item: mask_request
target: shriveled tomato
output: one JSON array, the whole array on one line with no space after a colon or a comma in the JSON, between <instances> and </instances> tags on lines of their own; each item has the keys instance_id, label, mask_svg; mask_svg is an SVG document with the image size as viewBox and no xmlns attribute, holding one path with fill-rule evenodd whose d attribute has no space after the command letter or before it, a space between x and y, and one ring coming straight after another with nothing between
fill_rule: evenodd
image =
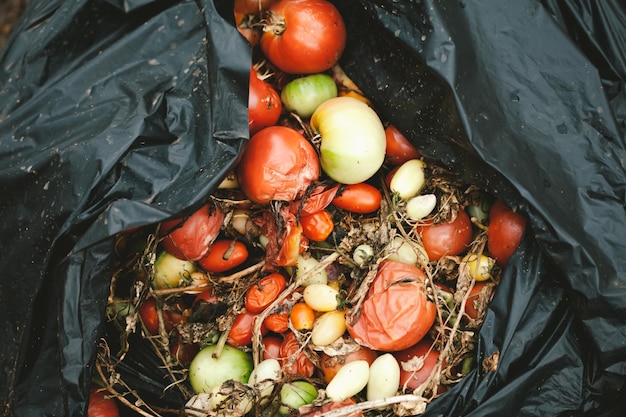
<instances>
[{"instance_id":1,"label":"shriveled tomato","mask_svg":"<svg viewBox=\"0 0 626 417\"><path fill-rule=\"evenodd\" d=\"M252 345L253 331L255 320L257 316L256 314L248 311L243 311L237 315L232 325L227 337L227 344L235 348ZM263 325L261 327L261 334L267 334L267 328Z\"/></svg>"},{"instance_id":2,"label":"shriveled tomato","mask_svg":"<svg viewBox=\"0 0 626 417\"><path fill-rule=\"evenodd\" d=\"M315 321L316 315L315 311L307 304L303 302L298 302L292 306L289 315L289 319L295 329L300 331L307 330L311 330Z\"/></svg>"},{"instance_id":3,"label":"shriveled tomato","mask_svg":"<svg viewBox=\"0 0 626 417\"><path fill-rule=\"evenodd\" d=\"M365 360L371 365L374 360L378 357L378 354L373 350L363 346L359 346L357 350L341 355L331 356L325 353L320 354L320 366L326 383L330 382L342 366L350 362L357 360Z\"/></svg>"},{"instance_id":4,"label":"shriveled tomato","mask_svg":"<svg viewBox=\"0 0 626 417\"><path fill-rule=\"evenodd\" d=\"M286 287L287 283L285 277L279 273L272 273L262 278L258 282L248 289L245 296L245 306L247 310L253 313L260 313L271 304Z\"/></svg>"},{"instance_id":5,"label":"shriveled tomato","mask_svg":"<svg viewBox=\"0 0 626 417\"><path fill-rule=\"evenodd\" d=\"M284 312L274 313L269 314L266 318L264 322L269 331L274 332L279 334L286 332L289 328L289 315L285 310Z\"/></svg>"},{"instance_id":6,"label":"shriveled tomato","mask_svg":"<svg viewBox=\"0 0 626 417\"><path fill-rule=\"evenodd\" d=\"M322 72L330 68L337 63L343 52L346 41L346 29L342 16L333 4L325 0L281 0L270 7L260 45L262 51L269 61L284 72L294 74L309 74Z\"/></svg>"},{"instance_id":7,"label":"shriveled tomato","mask_svg":"<svg viewBox=\"0 0 626 417\"><path fill-rule=\"evenodd\" d=\"M297 201L291 204L296 205L296 209L291 211L297 212L299 211L302 216L310 215L326 208L331 204L340 187L340 184L335 184L330 186L326 185L319 185L314 188L312 192L307 194L301 201Z\"/></svg>"},{"instance_id":8,"label":"shriveled tomato","mask_svg":"<svg viewBox=\"0 0 626 417\"><path fill-rule=\"evenodd\" d=\"M93 384L90 390L87 417L119 417L119 407L114 397L107 391Z\"/></svg>"},{"instance_id":9,"label":"shriveled tomato","mask_svg":"<svg viewBox=\"0 0 626 417\"><path fill-rule=\"evenodd\" d=\"M284 371L290 375L299 375L307 377L311 377L315 371L315 365L302 351L302 349L298 341L292 332L288 332L284 337L280 349L280 356Z\"/></svg>"},{"instance_id":10,"label":"shriveled tomato","mask_svg":"<svg viewBox=\"0 0 626 417\"><path fill-rule=\"evenodd\" d=\"M318 179L320 174L320 168L318 156L312 145L299 133L295 130L284 126L271 126L261 130L252 136L247 145L237 169L239 183L242 190L249 199L260 204L265 204L272 200L292 201L301 197L312 182Z\"/></svg>"},{"instance_id":11,"label":"shriveled tomato","mask_svg":"<svg viewBox=\"0 0 626 417\"><path fill-rule=\"evenodd\" d=\"M527 221L525 217L509 208L505 203L500 200L495 200L490 210L487 242L489 252L499 266L504 267L508 262L510 258L517 249L521 241L524 234Z\"/></svg>"},{"instance_id":12,"label":"shriveled tomato","mask_svg":"<svg viewBox=\"0 0 626 417\"><path fill-rule=\"evenodd\" d=\"M349 407L354 405L358 402L352 397L351 397L339 402L327 402L320 406L315 406L313 410L299 415L302 417L318 417L327 413L331 411L340 409L345 407ZM354 411L349 413L342 413L341 415L344 417L362 417L363 415L362 411Z\"/></svg>"},{"instance_id":13,"label":"shriveled tomato","mask_svg":"<svg viewBox=\"0 0 626 417\"><path fill-rule=\"evenodd\" d=\"M160 235L165 237L161 243L165 251L181 259L196 261L208 253L210 244L216 239L220 231L224 218L224 214L219 206L211 204L205 204L187 218L179 218L163 222L160 231Z\"/></svg>"},{"instance_id":14,"label":"shriveled tomato","mask_svg":"<svg viewBox=\"0 0 626 417\"><path fill-rule=\"evenodd\" d=\"M472 240L473 234L471 221L465 210L460 210L456 218L449 222L437 224L431 224L419 227L418 231L422 239L423 246L426 251L431 262L436 261L447 255L450 256L458 255L465 251Z\"/></svg>"},{"instance_id":15,"label":"shriveled tomato","mask_svg":"<svg viewBox=\"0 0 626 417\"><path fill-rule=\"evenodd\" d=\"M342 186L333 200L333 203L336 207L356 213L364 214L373 212L379 209L382 200L382 196L379 190L375 187L367 183L356 183Z\"/></svg>"},{"instance_id":16,"label":"shriveled tomato","mask_svg":"<svg viewBox=\"0 0 626 417\"><path fill-rule=\"evenodd\" d=\"M248 257L248 251L246 246L242 241L227 239L218 239L210 245L209 252L197 261L200 267L207 272L212 273L219 273L228 271L240 265L246 261Z\"/></svg>"},{"instance_id":17,"label":"shriveled tomato","mask_svg":"<svg viewBox=\"0 0 626 417\"><path fill-rule=\"evenodd\" d=\"M282 103L279 95L275 89L268 83L258 77L256 70L252 68L250 74L248 103L249 119L249 131L251 136L263 128L275 125L280 117L282 110Z\"/></svg>"},{"instance_id":18,"label":"shriveled tomato","mask_svg":"<svg viewBox=\"0 0 626 417\"><path fill-rule=\"evenodd\" d=\"M415 344L425 336L433 324L436 316L436 305L428 299L425 284L426 276L423 271L412 265L393 261L382 261L376 275L361 306L360 315L356 315L351 311L346 319L350 335L360 344L372 349L390 352L402 350Z\"/></svg>"},{"instance_id":19,"label":"shriveled tomato","mask_svg":"<svg viewBox=\"0 0 626 417\"><path fill-rule=\"evenodd\" d=\"M282 337L278 336L271 336L269 335L262 338L263 351L262 355L264 360L267 359L280 359L280 347L282 343Z\"/></svg>"},{"instance_id":20,"label":"shriveled tomato","mask_svg":"<svg viewBox=\"0 0 626 417\"><path fill-rule=\"evenodd\" d=\"M159 332L159 320L157 310L156 301L154 298L150 298L143 301L138 310L139 316L147 332L151 335L157 335ZM171 332L177 324L185 321L185 317L180 313L174 310L164 308L162 312L163 314L164 327L167 332Z\"/></svg>"},{"instance_id":21,"label":"shriveled tomato","mask_svg":"<svg viewBox=\"0 0 626 417\"><path fill-rule=\"evenodd\" d=\"M395 126L390 124L385 128L386 144L386 161L393 165L398 166L409 160L421 158L421 154Z\"/></svg>"},{"instance_id":22,"label":"shriveled tomato","mask_svg":"<svg viewBox=\"0 0 626 417\"><path fill-rule=\"evenodd\" d=\"M400 365L400 379L399 388L402 389L414 390L426 381L433 371L439 357L439 351L432 347L433 343L430 338L424 338L415 345L404 350L392 353ZM445 366L445 360L442 365Z\"/></svg>"},{"instance_id":23,"label":"shriveled tomato","mask_svg":"<svg viewBox=\"0 0 626 417\"><path fill-rule=\"evenodd\" d=\"M301 217L300 222L302 226L304 235L308 237L311 240L317 242L322 242L331 234L334 229L334 222L331 214L325 209L313 214Z\"/></svg>"}]
</instances>

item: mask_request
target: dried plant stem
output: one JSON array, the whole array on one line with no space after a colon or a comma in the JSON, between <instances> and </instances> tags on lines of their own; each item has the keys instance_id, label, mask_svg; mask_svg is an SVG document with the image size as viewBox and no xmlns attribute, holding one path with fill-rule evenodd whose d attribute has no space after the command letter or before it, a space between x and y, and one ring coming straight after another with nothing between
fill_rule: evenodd
<instances>
[{"instance_id":1,"label":"dried plant stem","mask_svg":"<svg viewBox=\"0 0 626 417\"><path fill-rule=\"evenodd\" d=\"M381 399L361 402L356 404L347 406L320 414L318 417L340 417L348 415L355 412L381 408L387 406L404 402L422 402L426 400L423 397L411 394L405 394Z\"/></svg>"}]
</instances>

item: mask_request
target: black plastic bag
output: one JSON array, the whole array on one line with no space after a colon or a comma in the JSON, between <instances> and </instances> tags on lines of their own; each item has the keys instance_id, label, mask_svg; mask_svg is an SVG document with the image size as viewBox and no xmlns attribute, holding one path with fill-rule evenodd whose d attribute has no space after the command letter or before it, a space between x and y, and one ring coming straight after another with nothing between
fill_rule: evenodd
<instances>
[{"instance_id":1,"label":"black plastic bag","mask_svg":"<svg viewBox=\"0 0 626 417\"><path fill-rule=\"evenodd\" d=\"M425 155L438 159L473 183L494 192L530 216L530 226L522 246L508 265L480 334L479 368L428 407L426 415L519 416L621 415L625 402L622 394L626 377L626 292L625 138L626 126L624 7L615 2L572 1L550 2L347 1L336 1L346 20L350 40L341 64L372 100L383 119L391 121L410 137ZM2 325L0 391L5 415L82 415L108 291L113 235L128 228L153 223L196 206L235 162L247 134L246 94L250 55L228 18L232 2L218 2L223 19L210 1L111 1L88 2L34 1L0 58L0 164L3 278L0 282ZM146 385L163 383L146 374L136 376Z\"/></svg>"}]
</instances>

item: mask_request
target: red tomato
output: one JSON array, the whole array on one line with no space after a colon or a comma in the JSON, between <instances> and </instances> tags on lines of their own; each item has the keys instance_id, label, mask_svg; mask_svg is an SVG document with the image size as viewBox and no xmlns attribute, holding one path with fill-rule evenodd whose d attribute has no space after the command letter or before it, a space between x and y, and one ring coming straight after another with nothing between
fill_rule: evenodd
<instances>
[{"instance_id":1,"label":"red tomato","mask_svg":"<svg viewBox=\"0 0 626 417\"><path fill-rule=\"evenodd\" d=\"M522 239L526 227L527 219L519 213L513 211L504 203L500 200L495 200L490 210L487 242L489 252L499 266L503 267L507 264L509 259L517 249Z\"/></svg>"},{"instance_id":2,"label":"red tomato","mask_svg":"<svg viewBox=\"0 0 626 417\"><path fill-rule=\"evenodd\" d=\"M398 166L409 160L421 158L421 154L395 126L390 124L385 128L386 142L386 161L393 165Z\"/></svg>"},{"instance_id":3,"label":"red tomato","mask_svg":"<svg viewBox=\"0 0 626 417\"><path fill-rule=\"evenodd\" d=\"M155 298L149 298L144 301L139 308L138 311L139 316L147 332L151 335L157 335L159 332L159 322ZM172 310L163 309L163 316L165 331L170 332L177 324L186 321L183 315Z\"/></svg>"},{"instance_id":4,"label":"red tomato","mask_svg":"<svg viewBox=\"0 0 626 417\"><path fill-rule=\"evenodd\" d=\"M213 304L219 302L219 301L218 297L214 295L213 290L209 287L202 292L196 295L193 302L192 301L192 305L194 305L199 302L202 301Z\"/></svg>"},{"instance_id":5,"label":"red tomato","mask_svg":"<svg viewBox=\"0 0 626 417\"><path fill-rule=\"evenodd\" d=\"M427 334L434 322L436 314L436 307L434 303L428 300L425 282L426 276L423 271L412 265L393 261L383 261L380 265L376 275L361 306L360 315L354 318L351 311L346 319L350 335L361 345L372 349L390 352L402 350L415 344Z\"/></svg>"},{"instance_id":6,"label":"red tomato","mask_svg":"<svg viewBox=\"0 0 626 417\"><path fill-rule=\"evenodd\" d=\"M336 207L356 213L364 214L373 212L379 209L382 200L382 196L379 190L375 187L366 183L358 183L356 184L345 185L339 189L339 190L333 201L333 203Z\"/></svg>"},{"instance_id":7,"label":"red tomato","mask_svg":"<svg viewBox=\"0 0 626 417\"><path fill-rule=\"evenodd\" d=\"M316 315L315 311L307 304L303 302L298 302L292 306L289 315L289 319L295 329L300 331L307 330L312 330Z\"/></svg>"},{"instance_id":8,"label":"red tomato","mask_svg":"<svg viewBox=\"0 0 626 417\"><path fill-rule=\"evenodd\" d=\"M245 296L245 306L247 310L253 313L260 313L266 308L280 295L287 285L285 277L279 273L271 273L258 281L258 282L248 289Z\"/></svg>"},{"instance_id":9,"label":"red tomato","mask_svg":"<svg viewBox=\"0 0 626 417\"><path fill-rule=\"evenodd\" d=\"M227 342L230 346L239 348L240 347L251 345L253 336L253 328L257 315L248 311L240 312L235 319L227 337ZM262 325L261 328L261 334L267 334L267 328Z\"/></svg>"},{"instance_id":10,"label":"red tomato","mask_svg":"<svg viewBox=\"0 0 626 417\"><path fill-rule=\"evenodd\" d=\"M346 41L346 31L344 22L341 15L334 5L325 0L280 0L269 8L271 13L260 43L262 52L270 62L284 72L294 74L309 74L322 72L330 68L337 63L343 52Z\"/></svg>"},{"instance_id":11,"label":"red tomato","mask_svg":"<svg viewBox=\"0 0 626 417\"><path fill-rule=\"evenodd\" d=\"M445 255L451 256L458 255L465 251L472 240L473 236L472 224L470 218L464 210L461 210L455 219L450 222L423 226L418 227L418 231L422 239L423 246L427 253L431 262L437 261Z\"/></svg>"},{"instance_id":12,"label":"red tomato","mask_svg":"<svg viewBox=\"0 0 626 417\"><path fill-rule=\"evenodd\" d=\"M353 398L351 397L347 399L340 402L327 402L320 406L316 406L314 411L307 412L299 416L303 417L318 417L323 415L331 411L336 410L354 405L358 402ZM362 411L355 411L348 414L342 413L342 417L362 417L363 415Z\"/></svg>"},{"instance_id":13,"label":"red tomato","mask_svg":"<svg viewBox=\"0 0 626 417\"><path fill-rule=\"evenodd\" d=\"M362 346L357 350L344 355L330 356L324 352L320 356L320 366L323 373L325 382L329 383L343 365L356 360L365 360L371 365L378 355L374 350Z\"/></svg>"},{"instance_id":14,"label":"red tomato","mask_svg":"<svg viewBox=\"0 0 626 417\"><path fill-rule=\"evenodd\" d=\"M469 293L468 299L466 301L465 308L465 312L467 316L474 320L478 319L480 314L479 310L475 304L475 303L479 298L479 293L482 291L486 284L486 282L476 282L472 288Z\"/></svg>"},{"instance_id":15,"label":"red tomato","mask_svg":"<svg viewBox=\"0 0 626 417\"><path fill-rule=\"evenodd\" d=\"M265 326L267 327L269 331L280 334L285 332L289 329L288 324L289 326L289 316L287 312L274 313L269 314L266 318L264 322Z\"/></svg>"},{"instance_id":16,"label":"red tomato","mask_svg":"<svg viewBox=\"0 0 626 417\"><path fill-rule=\"evenodd\" d=\"M248 104L249 114L249 131L251 136L260 130L266 127L274 125L278 122L282 111L282 103L279 95L275 89L268 83L258 77L256 70L252 68L250 73L249 92Z\"/></svg>"},{"instance_id":17,"label":"red tomato","mask_svg":"<svg viewBox=\"0 0 626 417\"><path fill-rule=\"evenodd\" d=\"M280 349L280 356L283 366L285 372L290 375L299 375L307 377L311 377L315 371L315 366L302 351L301 347L295 336L292 332L288 332L284 337Z\"/></svg>"},{"instance_id":18,"label":"red tomato","mask_svg":"<svg viewBox=\"0 0 626 417\"><path fill-rule=\"evenodd\" d=\"M187 368L195 356L199 351L198 345L194 344L184 343L180 341L177 341L170 344L170 351L173 357L177 359L180 364Z\"/></svg>"},{"instance_id":19,"label":"red tomato","mask_svg":"<svg viewBox=\"0 0 626 417\"><path fill-rule=\"evenodd\" d=\"M300 222L303 229L303 234L311 240L317 242L321 242L327 239L334 229L334 222L331 214L325 209L313 214L301 217Z\"/></svg>"},{"instance_id":20,"label":"red tomato","mask_svg":"<svg viewBox=\"0 0 626 417\"><path fill-rule=\"evenodd\" d=\"M237 169L239 183L242 190L249 199L260 204L265 204L272 200L292 201L302 196L312 182L318 180L320 173L319 158L313 146L299 133L293 129L283 126L271 126L257 132L250 140L247 145Z\"/></svg>"},{"instance_id":21,"label":"red tomato","mask_svg":"<svg viewBox=\"0 0 626 417\"><path fill-rule=\"evenodd\" d=\"M248 259L248 251L246 245L240 241L227 239L218 239L210 245L208 254L197 261L200 267L207 272L212 273L219 273L228 271L240 265Z\"/></svg>"},{"instance_id":22,"label":"red tomato","mask_svg":"<svg viewBox=\"0 0 626 417\"><path fill-rule=\"evenodd\" d=\"M282 343L282 337L278 336L266 336L262 338L263 350L263 359L280 359L280 347Z\"/></svg>"},{"instance_id":23,"label":"red tomato","mask_svg":"<svg viewBox=\"0 0 626 417\"><path fill-rule=\"evenodd\" d=\"M316 186L312 192L307 194L301 201L297 201L291 204L297 205L294 212L300 211L302 216L310 215L326 208L331 203L340 187L340 184L335 184L331 186L322 186L320 185Z\"/></svg>"},{"instance_id":24,"label":"red tomato","mask_svg":"<svg viewBox=\"0 0 626 417\"><path fill-rule=\"evenodd\" d=\"M162 241L162 245L165 251L178 258L196 261L208 253L210 244L216 239L220 231L224 218L224 214L220 207L212 204L206 204L199 209L190 216L186 218L179 218L163 222L161 226L160 234L165 237Z\"/></svg>"},{"instance_id":25,"label":"red tomato","mask_svg":"<svg viewBox=\"0 0 626 417\"><path fill-rule=\"evenodd\" d=\"M105 390L93 385L90 390L90 393L88 406L87 417L120 417L119 408L117 403L110 393Z\"/></svg>"},{"instance_id":26,"label":"red tomato","mask_svg":"<svg viewBox=\"0 0 626 417\"><path fill-rule=\"evenodd\" d=\"M399 388L413 390L425 382L433 371L440 354L436 349L432 348L432 340L425 338L415 345L404 350L392 353L400 365L400 379ZM410 361L420 357L424 358L422 367L418 369L418 364L411 364ZM403 369L403 362L407 362L406 366L409 370Z\"/></svg>"}]
</instances>

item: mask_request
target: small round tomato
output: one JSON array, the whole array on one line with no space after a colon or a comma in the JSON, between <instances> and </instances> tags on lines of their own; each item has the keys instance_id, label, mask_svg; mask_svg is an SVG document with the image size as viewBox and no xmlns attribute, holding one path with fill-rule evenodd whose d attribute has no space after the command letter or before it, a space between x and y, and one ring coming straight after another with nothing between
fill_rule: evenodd
<instances>
[{"instance_id":1,"label":"small round tomato","mask_svg":"<svg viewBox=\"0 0 626 417\"><path fill-rule=\"evenodd\" d=\"M120 417L119 407L115 399L105 390L93 384L90 390L87 417Z\"/></svg>"},{"instance_id":2,"label":"small round tomato","mask_svg":"<svg viewBox=\"0 0 626 417\"><path fill-rule=\"evenodd\" d=\"M280 0L270 7L267 21L261 41L261 50L271 63L284 72L294 74L310 74L323 72L337 63L344 50L347 36L344 22L342 16L333 4L325 0Z\"/></svg>"},{"instance_id":3,"label":"small round tomato","mask_svg":"<svg viewBox=\"0 0 626 417\"><path fill-rule=\"evenodd\" d=\"M283 341L282 337L278 336L269 336L269 335L262 338L263 351L262 355L264 360L267 359L275 359L280 360L280 347Z\"/></svg>"},{"instance_id":4,"label":"small round tomato","mask_svg":"<svg viewBox=\"0 0 626 417\"><path fill-rule=\"evenodd\" d=\"M342 186L333 200L333 203L336 207L356 213L366 214L371 213L379 209L382 201L382 196L379 190L375 187L367 183L358 183Z\"/></svg>"},{"instance_id":5,"label":"small round tomato","mask_svg":"<svg viewBox=\"0 0 626 417\"><path fill-rule=\"evenodd\" d=\"M331 214L326 210L322 210L313 214L301 217L300 222L303 229L303 234L311 240L317 242L323 242L331 234L334 229L334 222Z\"/></svg>"},{"instance_id":6,"label":"small round tomato","mask_svg":"<svg viewBox=\"0 0 626 417\"><path fill-rule=\"evenodd\" d=\"M424 249L425 249L431 262L437 261L446 255L451 256L458 255L465 251L472 240L473 236L472 223L467 214L464 210L460 210L456 218L449 222L437 224L432 224L418 227L418 231L421 237Z\"/></svg>"},{"instance_id":7,"label":"small round tomato","mask_svg":"<svg viewBox=\"0 0 626 417\"><path fill-rule=\"evenodd\" d=\"M148 299L144 300L138 310L138 314L145 329L150 335L157 335L159 332L159 320L157 310L156 301L153 297ZM180 313L173 310L163 309L163 316L165 331L170 332L177 324L185 321L185 317Z\"/></svg>"},{"instance_id":8,"label":"small round tomato","mask_svg":"<svg viewBox=\"0 0 626 417\"><path fill-rule=\"evenodd\" d=\"M320 173L320 167L318 155L312 144L301 134L295 130L284 126L269 126L254 134L247 144L237 168L238 179L241 189L250 200L263 205L273 200L292 201L302 197L312 182L318 180Z\"/></svg>"},{"instance_id":9,"label":"small round tomato","mask_svg":"<svg viewBox=\"0 0 626 417\"><path fill-rule=\"evenodd\" d=\"M224 218L224 214L218 205L206 204L188 217L175 219L166 221L161 224L160 235L164 237L161 243L165 251L180 259L195 261L201 258L208 253L210 244L218 237Z\"/></svg>"},{"instance_id":10,"label":"small round tomato","mask_svg":"<svg viewBox=\"0 0 626 417\"><path fill-rule=\"evenodd\" d=\"M400 378L399 389L405 389L414 390L422 384L428 379L434 368L439 357L439 351L432 347L433 341L426 337L415 345L404 350L392 353L400 365ZM423 362L418 359L423 358ZM446 366L444 361L443 366Z\"/></svg>"},{"instance_id":11,"label":"small round tomato","mask_svg":"<svg viewBox=\"0 0 626 417\"><path fill-rule=\"evenodd\" d=\"M227 337L227 344L236 348L251 345L253 336L253 329L257 315L248 311L243 311L237 315L232 325ZM267 334L267 328L262 325L261 328L261 334Z\"/></svg>"},{"instance_id":12,"label":"small round tomato","mask_svg":"<svg viewBox=\"0 0 626 417\"><path fill-rule=\"evenodd\" d=\"M492 205L489 215L489 221L487 243L489 252L499 266L503 267L507 264L509 259L517 249L522 239L526 227L527 219L520 214L512 210L504 203L500 200L496 200Z\"/></svg>"},{"instance_id":13,"label":"small round tomato","mask_svg":"<svg viewBox=\"0 0 626 417\"><path fill-rule=\"evenodd\" d=\"M249 288L245 296L245 306L247 310L253 313L260 313L272 303L280 295L287 285L285 277L279 273L272 273L262 278L255 284Z\"/></svg>"},{"instance_id":14,"label":"small round tomato","mask_svg":"<svg viewBox=\"0 0 626 417\"><path fill-rule=\"evenodd\" d=\"M414 159L421 159L421 154L395 126L390 124L385 128L386 144L386 161L391 164L397 166L401 165L405 162Z\"/></svg>"},{"instance_id":15,"label":"small round tomato","mask_svg":"<svg viewBox=\"0 0 626 417\"><path fill-rule=\"evenodd\" d=\"M343 355L331 356L323 352L320 357L320 364L322 372L324 376L324 380L328 383L330 382L342 366L350 362L357 360L365 360L371 365L378 355L374 350L361 346L356 350Z\"/></svg>"},{"instance_id":16,"label":"small round tomato","mask_svg":"<svg viewBox=\"0 0 626 417\"><path fill-rule=\"evenodd\" d=\"M292 332L288 332L284 337L280 349L280 358L285 372L290 375L300 375L306 377L311 377L314 373L316 368L313 362L303 353L302 348L295 336Z\"/></svg>"},{"instance_id":17,"label":"small round tomato","mask_svg":"<svg viewBox=\"0 0 626 417\"><path fill-rule=\"evenodd\" d=\"M298 302L292 306L291 310L289 314L289 318L291 322L293 327L297 330L301 331L306 330L311 330L315 321L316 315L315 311L307 304L303 302Z\"/></svg>"},{"instance_id":18,"label":"small round tomato","mask_svg":"<svg viewBox=\"0 0 626 417\"><path fill-rule=\"evenodd\" d=\"M269 331L280 334L286 332L289 328L289 314L285 311L282 312L269 314L266 318L264 322Z\"/></svg>"},{"instance_id":19,"label":"small round tomato","mask_svg":"<svg viewBox=\"0 0 626 417\"><path fill-rule=\"evenodd\" d=\"M256 70L252 68L250 74L248 103L249 115L249 134L253 135L263 128L275 125L278 121L282 112L282 103L279 95L275 89L268 83L258 77Z\"/></svg>"},{"instance_id":20,"label":"small round tomato","mask_svg":"<svg viewBox=\"0 0 626 417\"><path fill-rule=\"evenodd\" d=\"M212 273L220 273L228 271L240 265L246 261L248 257L248 251L246 245L240 241L228 239L218 239L210 245L209 252L203 257L197 261L200 267L207 272Z\"/></svg>"}]
</instances>

